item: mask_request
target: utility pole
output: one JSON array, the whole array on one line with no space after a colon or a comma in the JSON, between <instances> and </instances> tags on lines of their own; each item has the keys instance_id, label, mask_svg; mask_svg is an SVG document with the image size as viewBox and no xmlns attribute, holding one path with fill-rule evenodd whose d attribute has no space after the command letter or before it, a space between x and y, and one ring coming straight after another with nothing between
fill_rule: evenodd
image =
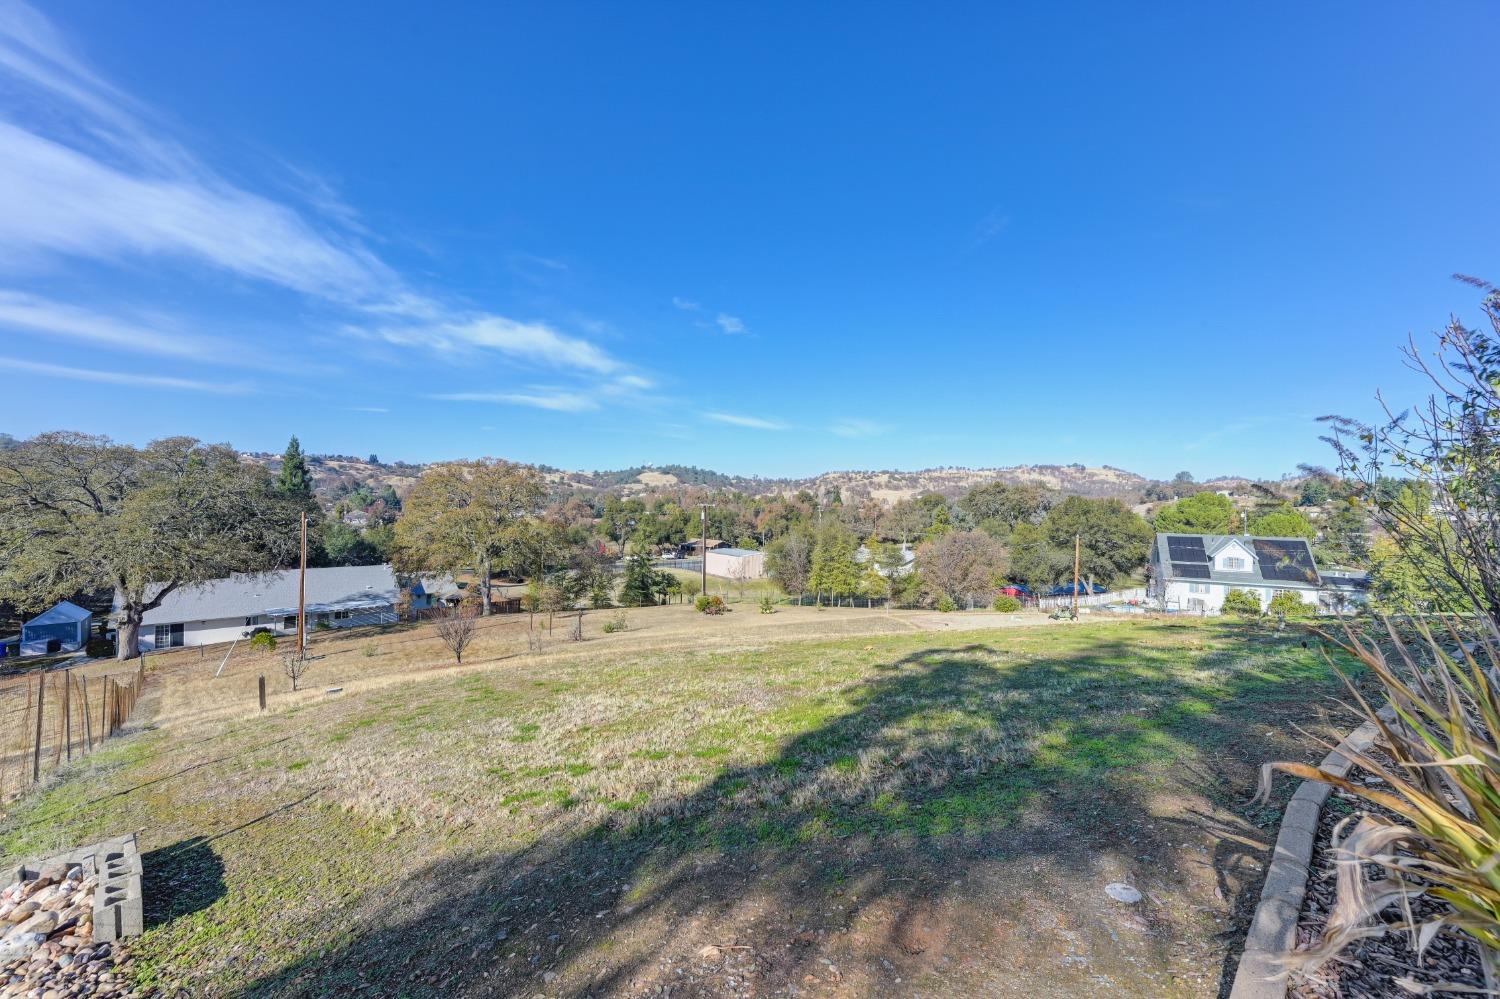
<instances>
[{"instance_id":1,"label":"utility pole","mask_svg":"<svg viewBox=\"0 0 1500 999\"><path fill-rule=\"evenodd\" d=\"M1075 533L1075 559L1073 579L1073 600L1072 615L1075 620L1079 613L1079 587L1081 556L1081 534Z\"/></svg>"},{"instance_id":2,"label":"utility pole","mask_svg":"<svg viewBox=\"0 0 1500 999\"><path fill-rule=\"evenodd\" d=\"M700 544L701 570L701 592L706 595L708 591L707 586L706 557L707 550L706 545L706 510L715 504L705 502L699 504L700 510L701 537Z\"/></svg>"},{"instance_id":3,"label":"utility pole","mask_svg":"<svg viewBox=\"0 0 1500 999\"><path fill-rule=\"evenodd\" d=\"M299 592L297 626L297 653L299 658L305 654L305 641L306 637L305 618L305 581L308 551L307 542L307 516L305 510L301 515L301 546L299 576Z\"/></svg>"}]
</instances>

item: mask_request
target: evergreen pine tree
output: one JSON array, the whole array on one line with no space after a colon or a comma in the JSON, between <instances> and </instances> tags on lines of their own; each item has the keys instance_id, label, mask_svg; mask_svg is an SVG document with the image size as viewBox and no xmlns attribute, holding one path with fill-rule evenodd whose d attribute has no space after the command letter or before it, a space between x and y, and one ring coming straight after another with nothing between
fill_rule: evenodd
<instances>
[{"instance_id":1,"label":"evergreen pine tree","mask_svg":"<svg viewBox=\"0 0 1500 999\"><path fill-rule=\"evenodd\" d=\"M281 467L277 482L279 491L289 496L309 501L313 498L312 476L297 438L294 434L290 440L283 454Z\"/></svg>"},{"instance_id":2,"label":"evergreen pine tree","mask_svg":"<svg viewBox=\"0 0 1500 999\"><path fill-rule=\"evenodd\" d=\"M624 605L638 607L655 605L659 602L658 595L662 587L658 572L652 568L649 555L643 550L639 550L632 556L627 566L619 601Z\"/></svg>"}]
</instances>

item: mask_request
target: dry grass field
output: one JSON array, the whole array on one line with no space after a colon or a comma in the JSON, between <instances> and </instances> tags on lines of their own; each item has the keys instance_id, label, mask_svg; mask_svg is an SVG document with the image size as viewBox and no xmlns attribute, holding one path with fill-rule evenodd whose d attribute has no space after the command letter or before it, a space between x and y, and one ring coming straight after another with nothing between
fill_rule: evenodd
<instances>
[{"instance_id":1,"label":"dry grass field","mask_svg":"<svg viewBox=\"0 0 1500 999\"><path fill-rule=\"evenodd\" d=\"M1256 765L1269 758L1312 758L1319 750L1290 726L1324 724L1336 681L1317 650L1296 636L1201 622L1103 621L1063 624L1003 615L786 608L769 616L743 605L717 620L678 606L625 612L626 631L603 633L614 612L590 612L577 643L560 617L541 653L528 653L525 616L492 619L458 668L427 627L316 635L306 689L292 694L275 661L236 651L217 680L218 658L191 650L151 658L147 697L130 732L13 804L0 824L0 851L8 859L138 829L146 855L148 930L137 946L140 984L183 995L1065 995L1214 996L1254 896L1275 811L1247 808ZM1147 894L1132 908L1104 896L1108 882L1129 881ZM270 711L256 710L255 679L272 680Z\"/></svg>"}]
</instances>

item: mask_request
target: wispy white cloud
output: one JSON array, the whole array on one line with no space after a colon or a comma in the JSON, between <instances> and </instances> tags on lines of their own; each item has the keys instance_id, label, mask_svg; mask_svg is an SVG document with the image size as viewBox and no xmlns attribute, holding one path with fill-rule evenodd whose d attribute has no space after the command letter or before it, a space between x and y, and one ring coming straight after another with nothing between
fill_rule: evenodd
<instances>
[{"instance_id":1,"label":"wispy white cloud","mask_svg":"<svg viewBox=\"0 0 1500 999\"><path fill-rule=\"evenodd\" d=\"M747 324L739 317L720 311L715 311L710 321L706 316L702 319L695 321L695 325L705 329L718 328L722 333L730 335L742 334L748 332ZM674 296L671 301L675 308L690 313L704 315L707 311L701 303L695 300Z\"/></svg>"},{"instance_id":2,"label":"wispy white cloud","mask_svg":"<svg viewBox=\"0 0 1500 999\"><path fill-rule=\"evenodd\" d=\"M254 391L253 385L243 382L217 382L173 377L79 368L4 357L0 357L0 367L45 377L136 387L182 390L227 395L241 395Z\"/></svg>"},{"instance_id":3,"label":"wispy white cloud","mask_svg":"<svg viewBox=\"0 0 1500 999\"><path fill-rule=\"evenodd\" d=\"M297 179L299 206L271 198L231 181L189 152L152 110L106 82L73 52L45 16L18 0L0 0L0 83L21 97L0 112L0 270L27 270L58 259L82 259L117 265L143 260L196 266L290 290L347 313L343 333L415 349L496 353L515 362L564 369L586 376L615 374L629 367L596 344L543 323L503 317L415 287L367 246L375 237L329 185L283 164ZM529 265L553 271L567 269L561 261L529 255ZM164 354L171 345L159 335L154 341ZM97 337L108 334L98 322L91 324Z\"/></svg>"},{"instance_id":4,"label":"wispy white cloud","mask_svg":"<svg viewBox=\"0 0 1500 999\"><path fill-rule=\"evenodd\" d=\"M83 308L54 301L22 291L0 289L0 327L51 337L59 337L106 347L157 355L210 360L223 354L227 348L226 342L204 337L184 335L155 328L143 322L134 322Z\"/></svg>"},{"instance_id":5,"label":"wispy white cloud","mask_svg":"<svg viewBox=\"0 0 1500 999\"><path fill-rule=\"evenodd\" d=\"M386 414L391 411L386 407L364 406L352 406L350 407L342 407L348 411L371 414Z\"/></svg>"},{"instance_id":6,"label":"wispy white cloud","mask_svg":"<svg viewBox=\"0 0 1500 999\"><path fill-rule=\"evenodd\" d=\"M599 409L599 403L595 398L575 392L538 387L524 392L466 392L434 394L431 398L444 401L477 402L526 406L552 411L575 413Z\"/></svg>"},{"instance_id":7,"label":"wispy white cloud","mask_svg":"<svg viewBox=\"0 0 1500 999\"><path fill-rule=\"evenodd\" d=\"M872 421L856 418L844 418L836 421L829 427L829 431L838 436L848 438L866 438L876 436L884 432L885 427Z\"/></svg>"},{"instance_id":8,"label":"wispy white cloud","mask_svg":"<svg viewBox=\"0 0 1500 999\"><path fill-rule=\"evenodd\" d=\"M452 351L468 348L487 348L515 358L557 367L576 369L597 374L608 374L619 370L623 365L603 350L588 341L561 333L542 323L522 322L488 314L474 314L466 316L417 324L350 328L352 332L373 336L393 344L431 348L440 351Z\"/></svg>"},{"instance_id":9,"label":"wispy white cloud","mask_svg":"<svg viewBox=\"0 0 1500 999\"><path fill-rule=\"evenodd\" d=\"M1010 214L996 207L983 217L975 227L975 245L982 245L996 238L1010 226L1012 220Z\"/></svg>"},{"instance_id":10,"label":"wispy white cloud","mask_svg":"<svg viewBox=\"0 0 1500 999\"><path fill-rule=\"evenodd\" d=\"M702 412L703 418L714 422L746 428L775 431L785 430L790 428L785 423L753 416L712 411Z\"/></svg>"},{"instance_id":11,"label":"wispy white cloud","mask_svg":"<svg viewBox=\"0 0 1500 999\"><path fill-rule=\"evenodd\" d=\"M197 262L342 304L386 304L388 289L401 283L385 265L361 247L322 236L292 209L210 177L132 173L0 120L0 213L6 220L0 231L0 261L24 263L49 254L109 261L129 256L170 257Z\"/></svg>"}]
</instances>

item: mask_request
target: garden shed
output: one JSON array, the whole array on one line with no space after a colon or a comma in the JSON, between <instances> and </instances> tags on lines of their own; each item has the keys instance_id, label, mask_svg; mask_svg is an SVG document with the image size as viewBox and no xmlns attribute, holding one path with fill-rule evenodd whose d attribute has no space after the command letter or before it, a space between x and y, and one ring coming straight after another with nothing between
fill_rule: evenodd
<instances>
[{"instance_id":1,"label":"garden shed","mask_svg":"<svg viewBox=\"0 0 1500 999\"><path fill-rule=\"evenodd\" d=\"M20 642L21 655L38 655L60 651L71 652L82 648L89 638L92 616L90 612L68 601L62 601L40 615L23 624Z\"/></svg>"}]
</instances>

